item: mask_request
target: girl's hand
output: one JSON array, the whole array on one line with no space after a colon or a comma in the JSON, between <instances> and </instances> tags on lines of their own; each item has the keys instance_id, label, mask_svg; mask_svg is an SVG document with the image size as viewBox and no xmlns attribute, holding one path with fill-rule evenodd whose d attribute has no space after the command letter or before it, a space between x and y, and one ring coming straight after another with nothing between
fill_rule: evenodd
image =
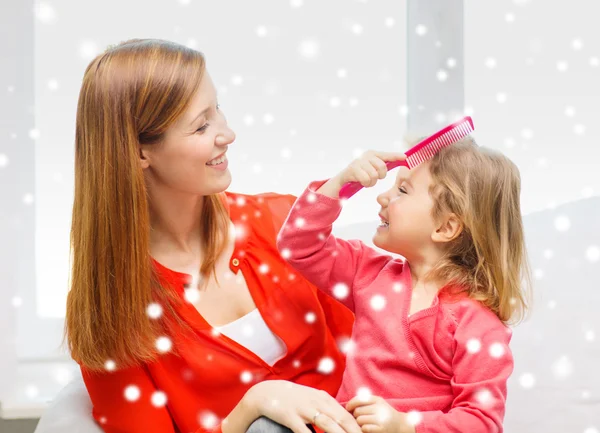
<instances>
[{"instance_id":1,"label":"girl's hand","mask_svg":"<svg viewBox=\"0 0 600 433\"><path fill-rule=\"evenodd\" d=\"M313 424L313 418L318 412L319 414L314 420L314 424L327 433L361 433L361 430L353 416L330 395L324 391L282 380L271 380L258 383L248 391L247 396L258 409L259 414L290 428L295 433L311 433L305 424Z\"/></svg>"},{"instance_id":2,"label":"girl's hand","mask_svg":"<svg viewBox=\"0 0 600 433\"><path fill-rule=\"evenodd\" d=\"M364 187L371 187L375 185L377 181L386 177L388 171L385 162L405 160L407 156L402 153L384 152L369 150L360 157L353 161L348 167L338 174L339 182L343 185L349 182L358 182Z\"/></svg>"},{"instance_id":3,"label":"girl's hand","mask_svg":"<svg viewBox=\"0 0 600 433\"><path fill-rule=\"evenodd\" d=\"M370 396L368 399L356 397L347 403L346 408L355 418L363 433L415 433L415 427L407 421L407 414L397 411L386 402L383 398L376 396Z\"/></svg>"}]
</instances>

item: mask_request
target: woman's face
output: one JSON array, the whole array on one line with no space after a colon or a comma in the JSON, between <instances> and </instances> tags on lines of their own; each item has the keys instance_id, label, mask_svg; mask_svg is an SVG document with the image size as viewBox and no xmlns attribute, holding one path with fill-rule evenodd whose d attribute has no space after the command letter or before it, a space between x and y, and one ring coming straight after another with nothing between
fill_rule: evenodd
<instances>
[{"instance_id":1,"label":"woman's face","mask_svg":"<svg viewBox=\"0 0 600 433\"><path fill-rule=\"evenodd\" d=\"M142 146L142 165L148 182L181 193L188 193L202 196L221 192L227 189L231 182L226 153L229 145L235 140L235 132L228 127L224 114L219 109L215 87L209 75L206 71L198 90L191 101L188 108L178 120L166 131L164 139L161 143Z\"/></svg>"}]
</instances>

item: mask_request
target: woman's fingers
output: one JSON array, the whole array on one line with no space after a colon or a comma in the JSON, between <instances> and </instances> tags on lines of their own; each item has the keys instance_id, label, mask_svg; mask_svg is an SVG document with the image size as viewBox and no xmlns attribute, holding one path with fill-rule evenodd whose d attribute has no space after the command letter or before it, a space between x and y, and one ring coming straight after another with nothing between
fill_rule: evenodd
<instances>
[{"instance_id":1,"label":"woman's fingers","mask_svg":"<svg viewBox=\"0 0 600 433\"><path fill-rule=\"evenodd\" d=\"M323 413L315 418L314 422L319 428L325 432L330 433L351 433L345 431L339 424L326 414Z\"/></svg>"}]
</instances>

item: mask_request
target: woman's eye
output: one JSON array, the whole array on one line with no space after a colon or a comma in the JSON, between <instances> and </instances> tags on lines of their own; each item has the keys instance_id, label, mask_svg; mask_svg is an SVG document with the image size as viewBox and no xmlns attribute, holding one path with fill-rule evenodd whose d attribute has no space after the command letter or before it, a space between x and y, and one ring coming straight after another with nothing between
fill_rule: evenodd
<instances>
[{"instance_id":1,"label":"woman's eye","mask_svg":"<svg viewBox=\"0 0 600 433\"><path fill-rule=\"evenodd\" d=\"M208 128L209 124L207 123L205 124L201 127L196 130L196 132L203 132Z\"/></svg>"},{"instance_id":2,"label":"woman's eye","mask_svg":"<svg viewBox=\"0 0 600 433\"><path fill-rule=\"evenodd\" d=\"M220 104L217 104L216 107L217 110L221 109L220 108Z\"/></svg>"}]
</instances>

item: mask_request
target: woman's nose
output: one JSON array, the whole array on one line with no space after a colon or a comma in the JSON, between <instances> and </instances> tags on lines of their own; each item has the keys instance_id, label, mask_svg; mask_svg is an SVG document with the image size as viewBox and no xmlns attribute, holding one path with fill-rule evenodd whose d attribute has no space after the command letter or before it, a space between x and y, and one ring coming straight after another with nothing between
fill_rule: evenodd
<instances>
[{"instance_id":1,"label":"woman's nose","mask_svg":"<svg viewBox=\"0 0 600 433\"><path fill-rule=\"evenodd\" d=\"M215 141L217 146L225 146L230 144L235 140L236 136L235 132L227 126L225 126L225 129L216 137L216 141Z\"/></svg>"}]
</instances>

